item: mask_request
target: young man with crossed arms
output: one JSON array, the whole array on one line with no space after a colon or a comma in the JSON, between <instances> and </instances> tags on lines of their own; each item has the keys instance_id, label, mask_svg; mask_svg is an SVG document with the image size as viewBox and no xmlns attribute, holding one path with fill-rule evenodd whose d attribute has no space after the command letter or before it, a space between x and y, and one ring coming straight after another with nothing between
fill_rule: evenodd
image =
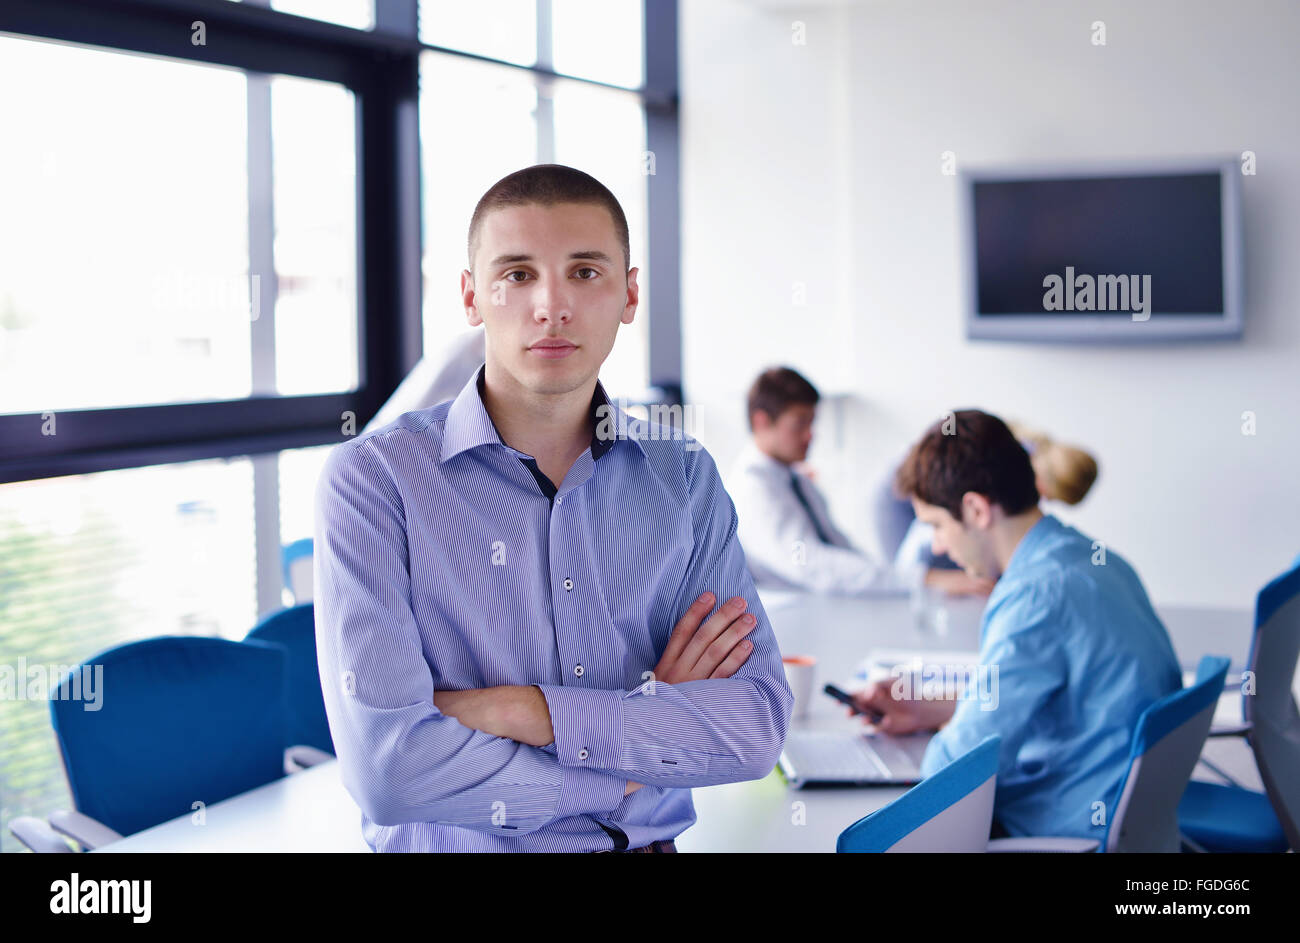
<instances>
[{"instance_id":1,"label":"young man with crossed arms","mask_svg":"<svg viewBox=\"0 0 1300 943\"><path fill-rule=\"evenodd\" d=\"M320 675L344 784L361 808L363 834L373 849L387 851L675 851L671 840L695 822L689 787L760 778L771 772L782 748L793 700L778 649L736 537L737 517L710 455L684 434L647 426L641 433L609 403L597 376L621 323L632 323L638 302L637 269L630 267L627 222L615 197L593 177L560 165L537 165L504 177L482 197L473 215L461 291L468 322L486 331L486 363L453 401L409 413L333 450L316 492L316 617Z\"/></svg>"}]
</instances>

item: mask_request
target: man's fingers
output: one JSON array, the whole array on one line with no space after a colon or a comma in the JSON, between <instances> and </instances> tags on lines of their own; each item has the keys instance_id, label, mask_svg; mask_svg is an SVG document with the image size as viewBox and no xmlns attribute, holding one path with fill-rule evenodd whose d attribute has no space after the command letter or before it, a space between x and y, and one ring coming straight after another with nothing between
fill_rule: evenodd
<instances>
[{"instance_id":1,"label":"man's fingers","mask_svg":"<svg viewBox=\"0 0 1300 943\"><path fill-rule=\"evenodd\" d=\"M715 600L713 593L706 591L688 608L672 631L663 655L660 660L660 664L670 666L677 660L712 607Z\"/></svg>"},{"instance_id":2,"label":"man's fingers","mask_svg":"<svg viewBox=\"0 0 1300 943\"><path fill-rule=\"evenodd\" d=\"M701 677L710 677L712 672L732 653L756 625L756 618L750 613L745 613L731 623L705 650L692 670L693 675Z\"/></svg>"},{"instance_id":3,"label":"man's fingers","mask_svg":"<svg viewBox=\"0 0 1300 943\"><path fill-rule=\"evenodd\" d=\"M881 712L881 695L888 690L878 682L874 682L860 689L850 692L852 698L856 707L861 710L873 710L877 713ZM890 700L886 692L884 700Z\"/></svg>"},{"instance_id":4,"label":"man's fingers","mask_svg":"<svg viewBox=\"0 0 1300 943\"><path fill-rule=\"evenodd\" d=\"M685 647L680 659L683 669L692 670L700 660L707 648L737 619L746 611L747 603L742 597L733 597L699 627Z\"/></svg>"},{"instance_id":5,"label":"man's fingers","mask_svg":"<svg viewBox=\"0 0 1300 943\"><path fill-rule=\"evenodd\" d=\"M741 667L753 651L753 644L747 640L742 640L732 648L727 657L707 676L711 679L716 678L729 678Z\"/></svg>"}]
</instances>

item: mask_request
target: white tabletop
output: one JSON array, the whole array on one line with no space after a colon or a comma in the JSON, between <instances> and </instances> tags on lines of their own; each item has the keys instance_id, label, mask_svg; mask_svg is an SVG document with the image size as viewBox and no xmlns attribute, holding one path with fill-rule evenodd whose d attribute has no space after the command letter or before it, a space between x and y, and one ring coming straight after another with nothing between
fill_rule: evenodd
<instances>
[{"instance_id":1,"label":"white tabletop","mask_svg":"<svg viewBox=\"0 0 1300 943\"><path fill-rule=\"evenodd\" d=\"M330 760L205 808L204 824L196 824L188 814L137 833L95 850L99 852L367 852L371 851L361 836L361 812L342 785L337 760Z\"/></svg>"},{"instance_id":2,"label":"white tabletop","mask_svg":"<svg viewBox=\"0 0 1300 943\"><path fill-rule=\"evenodd\" d=\"M340 782L337 761L329 761L207 808L205 825L194 824L188 814L99 849L104 852L161 851L369 851L361 836L359 810ZM784 655L813 655L816 659L816 691L826 682L849 684L856 666L869 651L880 648L975 652L983 600L958 598L945 603L946 618L921 620L905 597L861 599L822 597L763 597L779 645ZM693 789L698 822L675 840L681 852L722 851L834 851L836 836L847 826L904 793L902 786L791 790L775 770L764 779ZM1159 607L1184 668L1193 668L1202 653L1228 654L1236 670L1242 667L1250 637L1251 617L1246 611ZM844 708L824 695L816 694L809 716L793 721L795 727L859 730L862 722L848 719Z\"/></svg>"}]
</instances>

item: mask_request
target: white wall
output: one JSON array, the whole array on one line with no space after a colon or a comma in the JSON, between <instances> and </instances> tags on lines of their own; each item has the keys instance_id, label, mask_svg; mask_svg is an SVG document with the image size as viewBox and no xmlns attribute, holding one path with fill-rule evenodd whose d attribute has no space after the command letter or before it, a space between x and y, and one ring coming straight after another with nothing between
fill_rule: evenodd
<instances>
[{"instance_id":1,"label":"white wall","mask_svg":"<svg viewBox=\"0 0 1300 943\"><path fill-rule=\"evenodd\" d=\"M1028 422L1090 448L1101 462L1100 480L1082 506L1053 511L1133 561L1155 602L1249 607L1259 586L1300 554L1300 123L1298 115L1300 5L1289 2L1023 2L884 0L856 4L780 3L775 0L682 0L683 318L686 393L696 405L700 436L725 470L744 438L743 392L761 367L782 362L805 372L823 391L845 396L822 414L812 457L848 530L873 547L868 489L927 424L949 409L971 406ZM1242 341L1124 347L973 342L963 339L955 178L940 173L940 152L953 150L960 164L1238 153L1249 148L1258 155L1258 175L1243 178L1246 328ZM1243 411L1257 414L1257 435L1241 435ZM1091 44L1094 20L1106 22L1107 45ZM805 24L807 45L792 43L796 20ZM806 305L793 303L799 282L806 283Z\"/></svg>"}]
</instances>

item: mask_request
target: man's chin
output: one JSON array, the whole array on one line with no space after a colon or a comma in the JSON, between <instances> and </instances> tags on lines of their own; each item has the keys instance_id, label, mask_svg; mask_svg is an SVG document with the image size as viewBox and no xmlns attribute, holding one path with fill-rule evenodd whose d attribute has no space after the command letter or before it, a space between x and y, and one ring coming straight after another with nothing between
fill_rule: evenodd
<instances>
[{"instance_id":1,"label":"man's chin","mask_svg":"<svg viewBox=\"0 0 1300 943\"><path fill-rule=\"evenodd\" d=\"M565 394L581 388L593 379L585 365L568 363L552 362L554 363L530 364L528 369L521 372L521 378L532 393L540 395L556 395Z\"/></svg>"}]
</instances>

